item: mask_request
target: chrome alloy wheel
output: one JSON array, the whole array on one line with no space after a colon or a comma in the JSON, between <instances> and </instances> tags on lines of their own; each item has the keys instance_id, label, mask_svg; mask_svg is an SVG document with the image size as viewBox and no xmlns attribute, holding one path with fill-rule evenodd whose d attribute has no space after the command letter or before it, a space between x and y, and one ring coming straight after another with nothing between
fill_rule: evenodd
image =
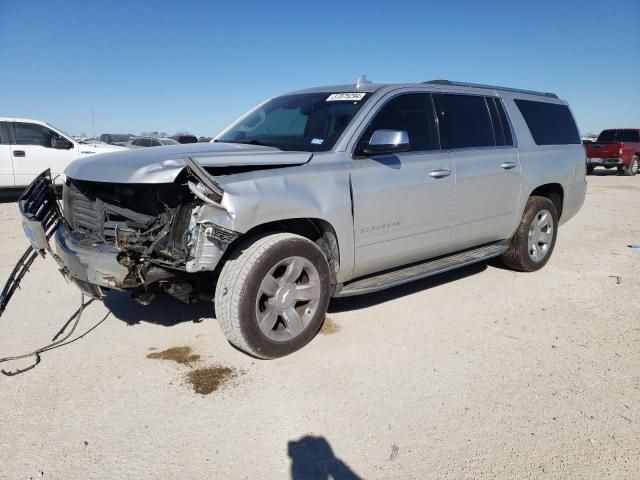
<instances>
[{"instance_id":1,"label":"chrome alloy wheel","mask_svg":"<svg viewBox=\"0 0 640 480\"><path fill-rule=\"evenodd\" d=\"M315 266L306 258L296 256L283 259L270 269L261 282L258 291L256 301L256 318L261 331L269 339L275 341L284 341L292 339L302 333L307 327L313 318L317 310L321 295L321 283L319 274Z\"/></svg>"},{"instance_id":2,"label":"chrome alloy wheel","mask_svg":"<svg viewBox=\"0 0 640 480\"><path fill-rule=\"evenodd\" d=\"M638 161L635 157L634 159L632 159L631 167L631 171L633 175L637 174L640 168L640 166Z\"/></svg>"},{"instance_id":3,"label":"chrome alloy wheel","mask_svg":"<svg viewBox=\"0 0 640 480\"><path fill-rule=\"evenodd\" d=\"M530 258L535 262L540 262L546 257L548 253L553 240L553 218L550 212L546 209L538 212L534 217L529 229L528 238L528 250Z\"/></svg>"}]
</instances>

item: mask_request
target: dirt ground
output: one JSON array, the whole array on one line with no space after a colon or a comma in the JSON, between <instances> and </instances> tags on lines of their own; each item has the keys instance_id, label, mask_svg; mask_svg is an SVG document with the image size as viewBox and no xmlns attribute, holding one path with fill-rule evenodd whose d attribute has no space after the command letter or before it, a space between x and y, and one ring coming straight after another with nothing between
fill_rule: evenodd
<instances>
[{"instance_id":1,"label":"dirt ground","mask_svg":"<svg viewBox=\"0 0 640 480\"><path fill-rule=\"evenodd\" d=\"M176 478L265 479L376 479L545 478L565 479L640 478L640 251L626 245L640 242L640 179L602 173L589 178L589 194L581 214L560 229L556 251L546 269L533 274L513 273L490 262L384 292L332 302L326 328L302 351L277 361L259 361L234 350L225 340L207 304L186 306L167 298L146 307L135 304L124 294L110 294L104 303L89 303L75 333L84 337L46 353L37 367L16 377L0 376L0 479ZM18 354L48 343L79 307L80 293L60 277L52 260L38 260L0 321L0 356ZM0 281L4 281L26 243L14 202L0 205ZM6 369L30 365L30 359L1 365Z\"/></svg>"}]
</instances>

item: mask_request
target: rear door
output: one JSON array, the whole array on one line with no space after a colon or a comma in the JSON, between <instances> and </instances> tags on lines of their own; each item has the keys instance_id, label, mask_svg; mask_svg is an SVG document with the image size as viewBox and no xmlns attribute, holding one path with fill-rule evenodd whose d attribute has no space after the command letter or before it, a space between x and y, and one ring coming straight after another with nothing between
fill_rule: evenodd
<instances>
[{"instance_id":1,"label":"rear door","mask_svg":"<svg viewBox=\"0 0 640 480\"><path fill-rule=\"evenodd\" d=\"M480 95L460 94L434 94L434 101L438 117L443 148L452 152L456 178L455 199L452 227L452 247L458 249L470 247L493 241L507 238L512 235L518 210L521 182L521 171L509 124L500 99Z\"/></svg>"},{"instance_id":2,"label":"rear door","mask_svg":"<svg viewBox=\"0 0 640 480\"><path fill-rule=\"evenodd\" d=\"M7 122L0 122L0 188L5 187L11 187L15 185L12 159L11 154L11 145L9 125Z\"/></svg>"},{"instance_id":3,"label":"rear door","mask_svg":"<svg viewBox=\"0 0 640 480\"><path fill-rule=\"evenodd\" d=\"M360 141L368 141L375 130L384 129L407 131L411 148L406 152L365 156L355 152L356 158L352 161L351 178L352 184L356 265L354 275L359 276L446 253L449 247L454 188L453 168L451 155L440 150L436 122L431 98L428 93L404 93L391 98L379 108L360 137Z\"/></svg>"},{"instance_id":4,"label":"rear door","mask_svg":"<svg viewBox=\"0 0 640 480\"><path fill-rule=\"evenodd\" d=\"M12 147L13 166L16 186L27 186L39 174L50 167L53 177L62 174L67 165L74 159L78 157L78 153L72 141L68 139L72 145L70 149L56 149L52 147L52 139L61 136L56 132L43 125L26 122L13 122L15 143Z\"/></svg>"}]
</instances>

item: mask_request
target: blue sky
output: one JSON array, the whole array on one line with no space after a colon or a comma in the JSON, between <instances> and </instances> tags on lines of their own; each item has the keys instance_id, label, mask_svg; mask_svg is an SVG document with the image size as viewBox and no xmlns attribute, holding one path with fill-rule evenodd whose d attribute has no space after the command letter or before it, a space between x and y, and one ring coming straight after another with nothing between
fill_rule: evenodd
<instances>
[{"instance_id":1,"label":"blue sky","mask_svg":"<svg viewBox=\"0 0 640 480\"><path fill-rule=\"evenodd\" d=\"M262 99L295 89L327 84L354 82L360 73L378 82L417 81L440 78L551 91L570 102L582 133L615 126L640 127L640 0L620 0L613 3L590 1L481 2L377 1L268 2L160 1L64 1L0 0L0 116L20 116L46 120L73 134L91 133L91 108L95 113L96 133L187 130L199 135L213 135Z\"/></svg>"}]
</instances>

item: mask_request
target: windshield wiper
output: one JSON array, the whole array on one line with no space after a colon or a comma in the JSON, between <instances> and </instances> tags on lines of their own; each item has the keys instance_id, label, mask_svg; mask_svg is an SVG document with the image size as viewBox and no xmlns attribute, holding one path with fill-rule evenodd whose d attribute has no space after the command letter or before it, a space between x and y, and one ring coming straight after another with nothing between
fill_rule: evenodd
<instances>
[{"instance_id":1,"label":"windshield wiper","mask_svg":"<svg viewBox=\"0 0 640 480\"><path fill-rule=\"evenodd\" d=\"M276 148L280 151L282 149L274 145L265 143L255 139L252 140L248 141L235 141L219 140L215 140L216 143L226 143L241 144L250 145L263 146L267 147Z\"/></svg>"}]
</instances>

